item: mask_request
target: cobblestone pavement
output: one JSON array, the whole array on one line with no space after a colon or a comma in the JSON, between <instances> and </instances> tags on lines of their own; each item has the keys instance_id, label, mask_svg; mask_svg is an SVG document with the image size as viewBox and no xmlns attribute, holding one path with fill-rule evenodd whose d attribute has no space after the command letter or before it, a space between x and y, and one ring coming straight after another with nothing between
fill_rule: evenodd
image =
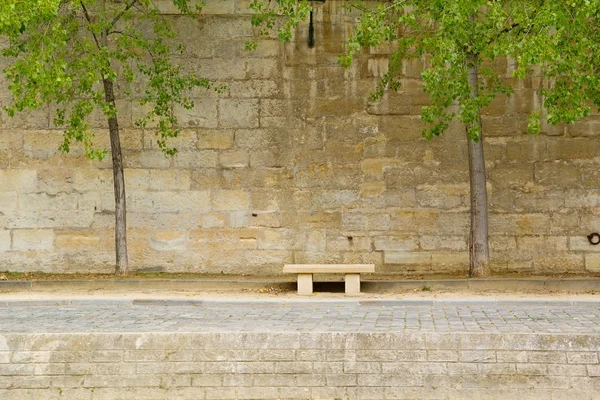
<instances>
[{"instance_id":1,"label":"cobblestone pavement","mask_svg":"<svg viewBox=\"0 0 600 400\"><path fill-rule=\"evenodd\" d=\"M566 304L515 302L502 303L482 302L437 303L367 302L350 301L342 302L189 302L169 302L101 302L61 303L4 304L0 309L0 332L203 332L227 331L242 332L404 332L409 331L432 332L453 332L600 333L600 303L592 302Z\"/></svg>"}]
</instances>

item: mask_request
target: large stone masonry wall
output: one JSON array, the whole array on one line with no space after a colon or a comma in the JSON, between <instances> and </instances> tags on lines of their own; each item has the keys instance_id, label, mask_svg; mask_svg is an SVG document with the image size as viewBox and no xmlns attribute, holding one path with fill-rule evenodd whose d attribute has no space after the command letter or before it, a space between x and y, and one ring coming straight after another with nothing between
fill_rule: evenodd
<instances>
[{"instance_id":1,"label":"large stone masonry wall","mask_svg":"<svg viewBox=\"0 0 600 400\"><path fill-rule=\"evenodd\" d=\"M453 399L597 399L600 382L597 335L502 334L402 333L379 334L367 333L185 333L25 334L0 334L0 397L5 400L62 399L112 400L205 399Z\"/></svg>"},{"instance_id":2,"label":"large stone masonry wall","mask_svg":"<svg viewBox=\"0 0 600 400\"><path fill-rule=\"evenodd\" d=\"M252 33L247 1L239 0L211 0L199 21L170 16L191 53L184 65L228 87L223 95L198 90L195 109L179 114L183 132L173 143L180 151L174 159L165 158L157 148L152 130L135 129L134 122L144 112L136 102L119 98L126 172L130 260L134 269L161 268L165 270L259 275L280 273L283 262L373 262L378 274L465 273L468 269L469 184L465 133L457 124L441 137L428 142L421 138L420 106L428 101L420 90L420 62L407 63L402 91L371 105L366 98L387 67L386 48L370 49L347 71L335 64L354 17L330 0L315 11L316 47L308 49L306 23L297 29L295 42L284 45L275 39L262 40L256 52L245 52L244 43ZM585 235L600 229L599 116L568 127L545 127L541 136L526 136L526 113L541 102L534 79L515 83L516 94L509 99L501 97L485 110L484 123L490 199L490 244L494 271L547 272L600 272L600 248L589 245ZM2 113L0 135L0 270L64 272L85 271L111 271L114 258L114 202L110 161L89 162L77 148L70 156L57 153L62 134L51 126L49 109L10 119ZM99 145L109 146L104 121L99 116L94 123ZM510 80L511 63L498 63ZM7 103L6 91L0 101Z\"/></svg>"}]
</instances>

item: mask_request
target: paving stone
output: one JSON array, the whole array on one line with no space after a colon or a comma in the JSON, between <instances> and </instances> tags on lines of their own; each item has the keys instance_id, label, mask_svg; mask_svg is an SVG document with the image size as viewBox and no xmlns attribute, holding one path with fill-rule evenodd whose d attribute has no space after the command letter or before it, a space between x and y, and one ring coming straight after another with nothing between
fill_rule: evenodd
<instances>
[{"instance_id":1,"label":"paving stone","mask_svg":"<svg viewBox=\"0 0 600 400\"><path fill-rule=\"evenodd\" d=\"M89 301L80 303L66 304L16 302L0 308L0 332L11 332L214 332L374 332L387 333L413 331L417 332L528 333L554 333L591 334L600 332L600 304L588 302L554 305L550 304L533 306L526 302L505 304L484 302L416 304L397 302L392 305L362 305L358 302L213 302L145 303ZM454 343L436 343L437 348L431 350L429 356L432 361L456 361L457 354L443 350L456 349ZM568 362L564 353L531 353L529 362ZM596 362L595 354L574 353L568 358L571 363ZM494 359L495 353L478 354L461 352L457 358L462 361L468 356ZM372 344L371 351L388 344L382 336L380 342ZM107 344L108 347L115 346L119 347L120 343ZM269 345L277 348L271 337ZM286 354L274 354L285 359ZM363 361L365 354L358 354Z\"/></svg>"}]
</instances>

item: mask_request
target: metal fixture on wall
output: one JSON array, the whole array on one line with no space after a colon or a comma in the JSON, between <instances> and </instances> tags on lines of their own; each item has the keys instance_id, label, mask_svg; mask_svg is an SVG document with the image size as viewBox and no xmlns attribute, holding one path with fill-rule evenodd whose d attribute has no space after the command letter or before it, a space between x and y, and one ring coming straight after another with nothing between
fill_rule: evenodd
<instances>
[{"instance_id":1,"label":"metal fixture on wall","mask_svg":"<svg viewBox=\"0 0 600 400\"><path fill-rule=\"evenodd\" d=\"M588 240L592 245L596 245L600 244L600 234L595 232L596 233L592 233L587 236Z\"/></svg>"},{"instance_id":2,"label":"metal fixture on wall","mask_svg":"<svg viewBox=\"0 0 600 400\"><path fill-rule=\"evenodd\" d=\"M315 43L314 32L313 15L313 11L311 7L309 25L308 43L308 47L310 48L314 48ZM327 0L315 0L311 2L312 7L314 7L314 3L318 3L322 4Z\"/></svg>"}]
</instances>

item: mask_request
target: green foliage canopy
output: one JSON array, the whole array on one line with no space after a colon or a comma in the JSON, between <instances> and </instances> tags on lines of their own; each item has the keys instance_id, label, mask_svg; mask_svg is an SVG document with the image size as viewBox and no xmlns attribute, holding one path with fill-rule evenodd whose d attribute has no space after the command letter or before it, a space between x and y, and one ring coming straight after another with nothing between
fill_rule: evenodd
<instances>
[{"instance_id":1,"label":"green foliage canopy","mask_svg":"<svg viewBox=\"0 0 600 400\"><path fill-rule=\"evenodd\" d=\"M389 42L394 44L394 51L390 54L389 71L383 77L371 97L375 99L380 98L388 88L397 89L401 86L403 65L408 60L416 58L425 61L426 65L422 73L423 89L430 97L430 105L422 107L422 118L429 124L423 133L426 138L441 135L455 118L470 127L468 134L471 139L477 141L481 134L478 122L481 109L489 105L497 94L512 94L511 80L535 76L540 78L547 121L552 124L570 123L589 115L593 105L600 107L600 0L418 0L366 1L355 0L346 2L346 7L361 11L352 35L345 45L345 53L339 57L340 64L348 67L363 48ZM292 7L289 0L276 0L265 2L255 0L254 10L259 14L252 22L262 27L261 34L276 26L273 15L282 14L284 21L296 21L309 3L302 1ZM514 61L516 65L509 80L492 65L500 56ZM478 96L472 97L468 82L468 67L477 64L479 72ZM538 110L529 116L529 133L540 132L542 115ZM290 25L286 23L278 27L282 39L291 38Z\"/></svg>"},{"instance_id":2,"label":"green foliage canopy","mask_svg":"<svg viewBox=\"0 0 600 400\"><path fill-rule=\"evenodd\" d=\"M147 112L136 124L140 127L156 124L157 143L166 155L176 154L176 149L168 147L167 139L178 135L176 107L192 108L191 90L196 87L211 88L211 82L192 73L185 72L173 61L183 50L182 46L173 46L175 34L152 0L3 0L0 9L0 35L8 38L8 46L3 49L3 55L13 61L4 71L10 83L12 102L4 108L11 116L20 111L53 105L55 126L64 129L64 140L60 149L68 153L73 141L82 143L87 156L93 159L102 159L108 150L94 147L90 118L95 110L99 109L107 119L118 114L118 110L106 97L102 83L106 81L116 82L120 95L129 96L136 90L135 96ZM173 0L181 13L194 17L199 15L200 7L192 7L188 0Z\"/></svg>"},{"instance_id":3,"label":"green foliage canopy","mask_svg":"<svg viewBox=\"0 0 600 400\"><path fill-rule=\"evenodd\" d=\"M13 37L22 33L26 26L36 22L56 15L61 0L3 0L0 6L0 33Z\"/></svg>"}]
</instances>

